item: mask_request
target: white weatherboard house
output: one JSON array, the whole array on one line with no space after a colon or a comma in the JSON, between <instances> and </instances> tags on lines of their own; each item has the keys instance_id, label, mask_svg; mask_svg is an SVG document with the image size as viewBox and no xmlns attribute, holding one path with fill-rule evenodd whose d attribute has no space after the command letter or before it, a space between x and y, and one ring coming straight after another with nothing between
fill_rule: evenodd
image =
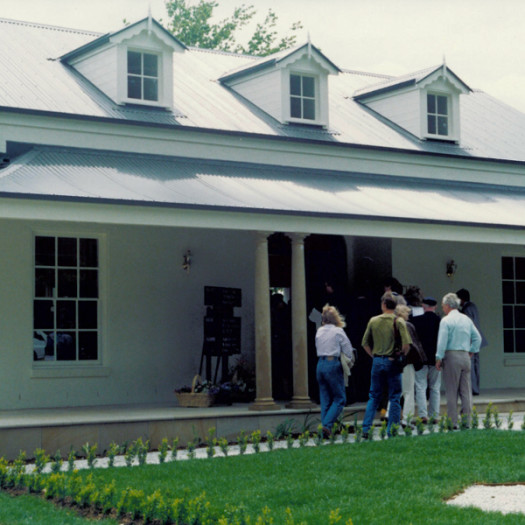
<instances>
[{"instance_id":1,"label":"white weatherboard house","mask_svg":"<svg viewBox=\"0 0 525 525\"><path fill-rule=\"evenodd\" d=\"M380 295L382 278L391 274L404 284L416 284L438 300L447 292L467 287L478 307L488 344L481 354L482 388L523 388L525 357L525 115L468 86L444 64L398 78L345 70L308 43L263 59L186 47L152 19L146 19L107 35L0 19L0 270L0 410L174 402L173 388L189 383L199 367L203 344L204 290L205 286L240 290L243 304L234 311L241 320L241 351L257 368L257 396L252 409L274 408L271 371L270 287L291 289L293 377L291 406L301 407L309 404L312 353L310 312L317 288L326 280L341 282L354 305L348 320L355 346L359 344L358 328ZM368 372L365 365L356 379L365 393ZM274 366L274 385L283 371Z\"/></svg>"}]
</instances>

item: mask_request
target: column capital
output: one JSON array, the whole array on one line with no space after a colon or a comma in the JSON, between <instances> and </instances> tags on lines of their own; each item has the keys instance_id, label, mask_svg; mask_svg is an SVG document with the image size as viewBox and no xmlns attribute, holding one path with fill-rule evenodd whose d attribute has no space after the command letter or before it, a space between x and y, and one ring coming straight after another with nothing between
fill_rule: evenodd
<instances>
[{"instance_id":1,"label":"column capital","mask_svg":"<svg viewBox=\"0 0 525 525\"><path fill-rule=\"evenodd\" d=\"M288 232L284 234L294 242L298 242L302 243L310 234L309 233L299 232Z\"/></svg>"}]
</instances>

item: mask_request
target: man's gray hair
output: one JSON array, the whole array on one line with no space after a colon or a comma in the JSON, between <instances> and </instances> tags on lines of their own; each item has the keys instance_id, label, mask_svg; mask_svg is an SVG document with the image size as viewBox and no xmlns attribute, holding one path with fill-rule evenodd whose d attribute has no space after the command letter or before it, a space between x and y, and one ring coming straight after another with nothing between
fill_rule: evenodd
<instances>
[{"instance_id":1,"label":"man's gray hair","mask_svg":"<svg viewBox=\"0 0 525 525\"><path fill-rule=\"evenodd\" d=\"M458 309L460 306L460 300L456 294L454 293L448 293L443 297L442 302L442 304L444 304L448 306L453 309Z\"/></svg>"}]
</instances>

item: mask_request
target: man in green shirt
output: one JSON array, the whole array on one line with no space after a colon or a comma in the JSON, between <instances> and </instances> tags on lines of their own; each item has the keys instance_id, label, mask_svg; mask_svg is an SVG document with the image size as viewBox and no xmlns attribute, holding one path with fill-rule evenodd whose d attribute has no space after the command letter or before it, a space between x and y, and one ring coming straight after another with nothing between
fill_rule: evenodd
<instances>
[{"instance_id":1,"label":"man in green shirt","mask_svg":"<svg viewBox=\"0 0 525 525\"><path fill-rule=\"evenodd\" d=\"M388 292L382 296L381 301L382 314L371 318L369 322L362 341L362 345L365 350L373 359L369 397L363 423L363 436L366 438L381 400L383 389L387 385L390 405L387 432L389 436L392 423L399 424L401 409L400 402L401 390L401 372L395 363L393 357L395 341L394 322L400 334L403 352L407 353L412 341L407 329L405 322L402 318L396 317L394 313L397 303L396 299L392 293Z\"/></svg>"}]
</instances>

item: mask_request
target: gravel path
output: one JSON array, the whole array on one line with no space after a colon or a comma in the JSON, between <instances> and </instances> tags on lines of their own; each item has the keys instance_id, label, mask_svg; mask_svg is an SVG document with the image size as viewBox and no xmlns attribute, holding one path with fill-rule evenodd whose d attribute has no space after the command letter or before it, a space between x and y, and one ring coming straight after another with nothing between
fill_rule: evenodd
<instances>
[{"instance_id":1,"label":"gravel path","mask_svg":"<svg viewBox=\"0 0 525 525\"><path fill-rule=\"evenodd\" d=\"M447 502L450 504L465 507L477 507L484 511L496 511L504 514L511 513L521 513L525 514L525 484L519 485L500 485L496 486L490 485L475 485L468 488L462 493Z\"/></svg>"}]
</instances>

